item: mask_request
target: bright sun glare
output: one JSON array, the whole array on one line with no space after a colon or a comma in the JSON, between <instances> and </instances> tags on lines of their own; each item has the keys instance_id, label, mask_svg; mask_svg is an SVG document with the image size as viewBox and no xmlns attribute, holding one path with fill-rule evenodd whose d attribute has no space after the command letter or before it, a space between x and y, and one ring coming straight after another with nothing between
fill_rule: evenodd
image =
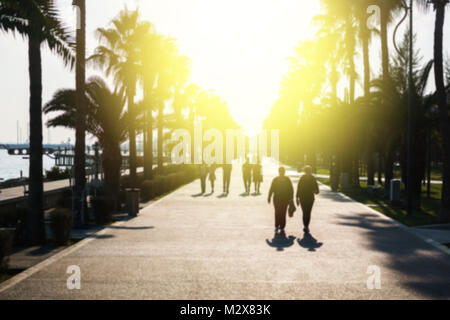
<instances>
[{"instance_id":1,"label":"bright sun glare","mask_svg":"<svg viewBox=\"0 0 450 320\"><path fill-rule=\"evenodd\" d=\"M232 114L238 123L250 134L258 132L272 105L277 99L280 81L287 68L286 58L293 53L293 49L300 40L314 36L314 29L310 22L311 18L319 12L319 5L317 0L227 0L191 0L147 1L137 1L143 16L153 22L158 30L177 38L181 52L192 59L191 80L203 88L215 90L228 104Z\"/></svg>"}]
</instances>

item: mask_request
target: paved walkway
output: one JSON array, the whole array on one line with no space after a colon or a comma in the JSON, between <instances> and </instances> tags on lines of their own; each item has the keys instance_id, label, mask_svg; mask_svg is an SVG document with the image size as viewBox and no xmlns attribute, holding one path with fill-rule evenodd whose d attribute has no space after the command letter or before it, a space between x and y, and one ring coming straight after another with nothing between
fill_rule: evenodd
<instances>
[{"instance_id":1,"label":"paved walkway","mask_svg":"<svg viewBox=\"0 0 450 320\"><path fill-rule=\"evenodd\" d=\"M24 187L22 186L18 186L20 187L16 187L1 189L0 192L0 203L2 202L24 197ZM47 182L44 183L44 192L54 191L57 190L65 188L70 186L70 182L68 178L67 180L62 180ZM28 184L26 187L28 191Z\"/></svg>"},{"instance_id":2,"label":"paved walkway","mask_svg":"<svg viewBox=\"0 0 450 320\"><path fill-rule=\"evenodd\" d=\"M269 184L276 167L266 168L262 196L243 196L240 169L234 167L231 193L228 197L220 197L220 186L213 195L198 196L199 182L188 185L141 211L138 217L109 227L95 236L85 240L32 268L0 286L0 299L251 299L395 299L450 298L450 256L373 210L349 199L322 186L313 214L311 237L304 236L301 230L299 211L288 222L286 238L273 236L273 210L266 200ZM81 267L81 290L68 290L66 269L73 264ZM367 287L369 266L379 267L381 288L372 290ZM221 170L217 175L221 183Z\"/></svg>"}]
</instances>

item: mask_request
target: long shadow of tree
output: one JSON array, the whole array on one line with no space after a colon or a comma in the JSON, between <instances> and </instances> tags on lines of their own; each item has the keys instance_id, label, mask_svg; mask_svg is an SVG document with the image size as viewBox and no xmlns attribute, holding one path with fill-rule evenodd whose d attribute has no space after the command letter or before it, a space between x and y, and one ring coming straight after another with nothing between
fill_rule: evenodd
<instances>
[{"instance_id":1,"label":"long shadow of tree","mask_svg":"<svg viewBox=\"0 0 450 320\"><path fill-rule=\"evenodd\" d=\"M385 253L389 255L386 266L392 270L404 275L399 277L398 281L403 286L420 293L430 298L450 298L450 256L438 250L433 246L412 234L408 233L389 221L382 219L377 214L369 213L354 212L350 215L340 216L338 223L345 226L361 228L366 230L366 235L369 242L370 250L372 250Z\"/></svg>"}]
</instances>

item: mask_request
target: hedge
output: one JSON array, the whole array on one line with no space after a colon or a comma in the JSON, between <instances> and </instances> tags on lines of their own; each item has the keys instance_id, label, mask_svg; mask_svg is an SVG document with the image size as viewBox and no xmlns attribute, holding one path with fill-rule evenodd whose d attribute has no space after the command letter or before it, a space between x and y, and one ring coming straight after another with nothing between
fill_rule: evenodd
<instances>
[{"instance_id":1,"label":"hedge","mask_svg":"<svg viewBox=\"0 0 450 320\"><path fill-rule=\"evenodd\" d=\"M11 253L13 238L13 233L9 231L1 230L0 231L0 271L6 270L8 266L9 256Z\"/></svg>"},{"instance_id":2,"label":"hedge","mask_svg":"<svg viewBox=\"0 0 450 320\"><path fill-rule=\"evenodd\" d=\"M54 208L49 212L50 218L51 226L54 237L55 242L59 245L65 245L70 238L72 228L73 220L73 213L71 210L64 208Z\"/></svg>"},{"instance_id":3,"label":"hedge","mask_svg":"<svg viewBox=\"0 0 450 320\"><path fill-rule=\"evenodd\" d=\"M141 190L141 197L143 201L148 201L162 195L172 191L179 187L192 181L196 178L197 172L191 168L187 168L183 164L184 171L173 172L166 175L159 175L155 176L153 180L147 180L143 181L140 188ZM173 167L169 170L172 171Z\"/></svg>"}]
</instances>

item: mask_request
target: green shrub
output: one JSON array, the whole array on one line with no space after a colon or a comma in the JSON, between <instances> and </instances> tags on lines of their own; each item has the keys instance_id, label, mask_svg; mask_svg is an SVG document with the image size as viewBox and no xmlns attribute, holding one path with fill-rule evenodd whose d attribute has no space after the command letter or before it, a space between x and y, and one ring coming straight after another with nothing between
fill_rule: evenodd
<instances>
[{"instance_id":1,"label":"green shrub","mask_svg":"<svg viewBox=\"0 0 450 320\"><path fill-rule=\"evenodd\" d=\"M0 226L5 227L15 227L17 223L18 218L18 211L15 206L6 206L1 209L0 214Z\"/></svg>"},{"instance_id":2,"label":"green shrub","mask_svg":"<svg viewBox=\"0 0 450 320\"><path fill-rule=\"evenodd\" d=\"M0 231L0 271L6 270L8 266L9 258L9 256L11 253L13 238L13 233L9 231L1 230Z\"/></svg>"},{"instance_id":3,"label":"green shrub","mask_svg":"<svg viewBox=\"0 0 450 320\"><path fill-rule=\"evenodd\" d=\"M72 191L69 189L67 189L62 192L61 196L57 201L57 206L61 208L72 209Z\"/></svg>"},{"instance_id":4,"label":"green shrub","mask_svg":"<svg viewBox=\"0 0 450 320\"><path fill-rule=\"evenodd\" d=\"M156 191L155 190L155 185L156 185L154 180L145 180L141 185L141 196L144 201L148 201L154 198L155 196Z\"/></svg>"},{"instance_id":5,"label":"green shrub","mask_svg":"<svg viewBox=\"0 0 450 320\"><path fill-rule=\"evenodd\" d=\"M58 245L65 245L70 238L73 221L73 213L71 210L64 208L56 208L51 210L49 214L50 216L51 226L54 237L54 239Z\"/></svg>"},{"instance_id":6,"label":"green shrub","mask_svg":"<svg viewBox=\"0 0 450 320\"><path fill-rule=\"evenodd\" d=\"M109 196L97 196L92 199L92 205L95 215L95 222L100 225L105 224L111 221L115 205L114 206L115 200L113 197Z\"/></svg>"},{"instance_id":7,"label":"green shrub","mask_svg":"<svg viewBox=\"0 0 450 320\"><path fill-rule=\"evenodd\" d=\"M66 168L67 169L62 169L58 167L52 167L50 170L46 170L46 171L45 175L47 180L52 181L68 179L72 176L71 175L70 169Z\"/></svg>"}]
</instances>

